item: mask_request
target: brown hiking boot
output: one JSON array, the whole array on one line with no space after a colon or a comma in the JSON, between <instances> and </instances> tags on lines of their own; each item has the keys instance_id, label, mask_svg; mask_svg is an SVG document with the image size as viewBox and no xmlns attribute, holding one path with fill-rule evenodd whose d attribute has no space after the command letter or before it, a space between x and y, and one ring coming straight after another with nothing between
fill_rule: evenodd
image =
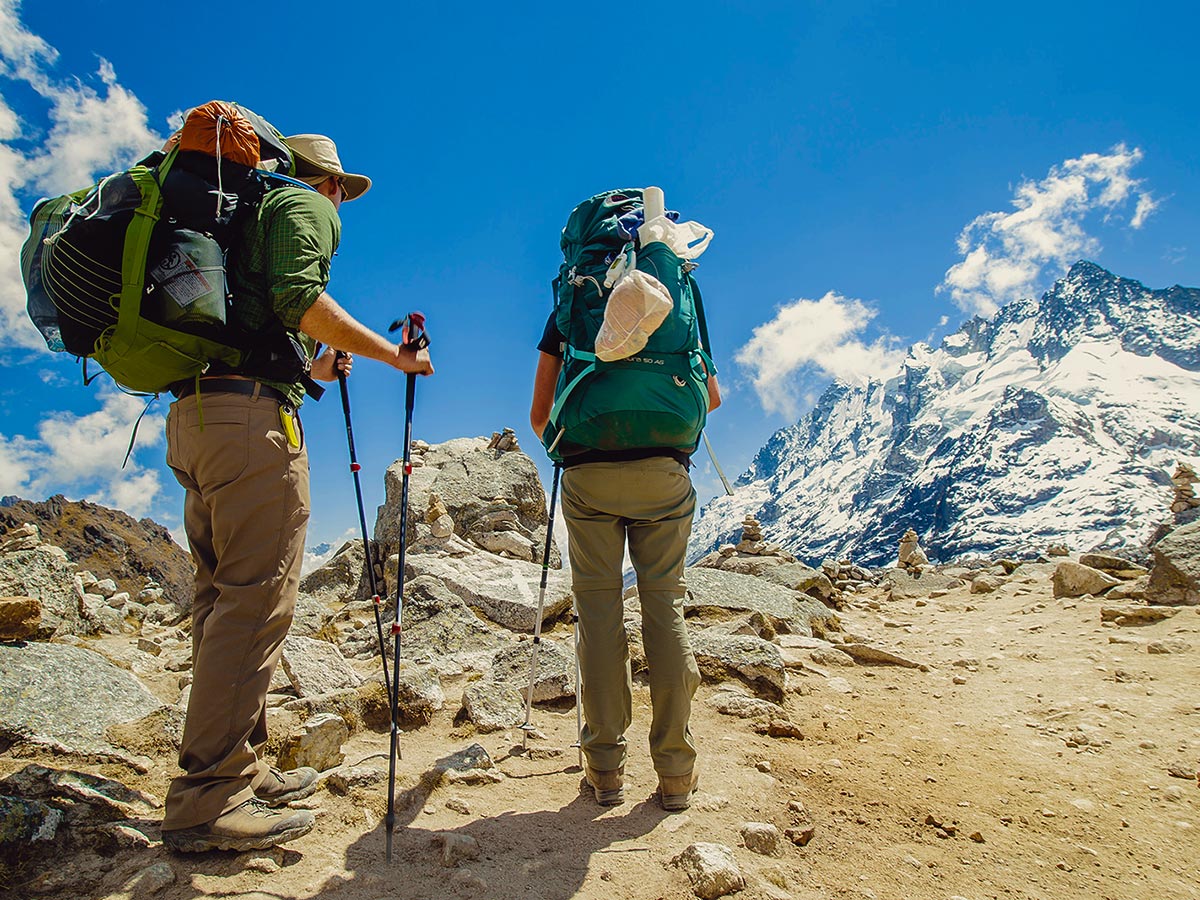
<instances>
[{"instance_id":1,"label":"brown hiking boot","mask_svg":"<svg viewBox=\"0 0 1200 900\"><path fill-rule=\"evenodd\" d=\"M592 789L597 803L603 806L613 806L622 804L624 800L623 776L624 768L606 771L599 771L585 765L585 774L584 785Z\"/></svg>"},{"instance_id":2,"label":"brown hiking boot","mask_svg":"<svg viewBox=\"0 0 1200 900\"><path fill-rule=\"evenodd\" d=\"M659 791L661 803L664 809L668 811L680 811L689 808L691 797L698 784L698 774L694 771L680 776L659 776Z\"/></svg>"},{"instance_id":3,"label":"brown hiking boot","mask_svg":"<svg viewBox=\"0 0 1200 900\"><path fill-rule=\"evenodd\" d=\"M281 806L291 801L307 797L316 791L319 774L313 767L301 767L284 773L271 766L268 776L260 786L255 789L256 797L273 807Z\"/></svg>"},{"instance_id":4,"label":"brown hiking boot","mask_svg":"<svg viewBox=\"0 0 1200 900\"><path fill-rule=\"evenodd\" d=\"M231 850L240 852L273 847L302 836L311 831L315 823L314 813L306 810L275 811L262 801L253 797L207 824L184 829L164 830L162 836L164 845L175 852L203 852L213 850Z\"/></svg>"}]
</instances>

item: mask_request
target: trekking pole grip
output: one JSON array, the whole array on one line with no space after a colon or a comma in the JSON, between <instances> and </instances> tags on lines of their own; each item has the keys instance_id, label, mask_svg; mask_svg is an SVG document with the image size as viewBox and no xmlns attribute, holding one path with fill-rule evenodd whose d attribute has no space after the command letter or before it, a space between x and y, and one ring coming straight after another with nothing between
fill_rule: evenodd
<instances>
[{"instance_id":1,"label":"trekking pole grip","mask_svg":"<svg viewBox=\"0 0 1200 900\"><path fill-rule=\"evenodd\" d=\"M401 330L401 346L415 351L426 348L431 344L425 328L425 315L419 312L414 311L401 318L394 321L389 327L389 334Z\"/></svg>"}]
</instances>

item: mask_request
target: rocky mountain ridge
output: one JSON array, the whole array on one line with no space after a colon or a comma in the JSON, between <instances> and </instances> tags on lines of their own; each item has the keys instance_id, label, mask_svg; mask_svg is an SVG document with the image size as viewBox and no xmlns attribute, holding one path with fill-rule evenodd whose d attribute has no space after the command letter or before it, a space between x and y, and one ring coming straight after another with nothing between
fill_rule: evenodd
<instances>
[{"instance_id":1,"label":"rocky mountain ridge","mask_svg":"<svg viewBox=\"0 0 1200 900\"><path fill-rule=\"evenodd\" d=\"M834 383L807 416L773 435L738 481L734 497L718 497L703 509L694 530L690 558L695 559L732 540L737 522L749 514L759 519L765 535L808 563L845 556L875 567L891 561L902 533L914 527L931 559L946 562L977 556L1034 555L1049 545L1066 541L1076 550L1107 549L1141 555L1169 497L1171 468L1200 454L1200 289L1177 287L1154 291L1081 261L1043 297L1009 303L991 319L973 318L935 348L914 344L896 376L862 386Z\"/></svg>"},{"instance_id":2,"label":"rocky mountain ridge","mask_svg":"<svg viewBox=\"0 0 1200 900\"><path fill-rule=\"evenodd\" d=\"M70 501L61 495L56 495L38 503L12 496L0 498L0 541L10 532L29 524L35 525L42 541L62 549L73 564L114 580L119 590L135 595L151 581L160 587L166 600L190 610L193 594L193 565L188 551L176 543L166 528L149 518L135 520L125 512L86 501Z\"/></svg>"}]
</instances>

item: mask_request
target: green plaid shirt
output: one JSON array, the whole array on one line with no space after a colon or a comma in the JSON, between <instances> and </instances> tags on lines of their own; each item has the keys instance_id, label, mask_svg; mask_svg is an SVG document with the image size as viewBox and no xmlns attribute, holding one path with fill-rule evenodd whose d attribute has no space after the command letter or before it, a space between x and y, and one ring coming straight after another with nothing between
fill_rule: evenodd
<instances>
[{"instance_id":1,"label":"green plaid shirt","mask_svg":"<svg viewBox=\"0 0 1200 900\"><path fill-rule=\"evenodd\" d=\"M316 192L296 187L284 186L268 191L255 214L244 226L238 256L231 279L234 321L248 332L258 331L276 318L289 330L296 333L311 359L315 351L316 341L299 331L299 321L326 288L329 279L331 259L340 242L340 219L332 202ZM284 393L297 408L305 394L302 385L263 381Z\"/></svg>"}]
</instances>

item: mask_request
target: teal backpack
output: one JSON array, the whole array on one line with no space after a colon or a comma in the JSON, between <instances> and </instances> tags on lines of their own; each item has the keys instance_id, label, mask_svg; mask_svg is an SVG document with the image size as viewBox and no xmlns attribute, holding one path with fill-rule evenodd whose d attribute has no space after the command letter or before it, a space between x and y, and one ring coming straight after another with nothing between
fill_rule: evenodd
<instances>
[{"instance_id":1,"label":"teal backpack","mask_svg":"<svg viewBox=\"0 0 1200 900\"><path fill-rule=\"evenodd\" d=\"M88 384L87 359L94 359L123 389L156 395L175 383L196 377L217 362L236 368L245 359L244 343L225 324L229 297L225 276L226 253L243 217L253 210L275 177L289 181L294 159L277 130L247 108L215 101L192 112L211 109L219 141L221 124L234 121L257 137L259 165L249 166L199 150L174 148L107 177L89 188L39 202L30 216L30 234L20 252L28 314L51 350L68 352L84 360L84 382Z\"/></svg>"},{"instance_id":2,"label":"teal backpack","mask_svg":"<svg viewBox=\"0 0 1200 900\"><path fill-rule=\"evenodd\" d=\"M709 342L699 288L691 273L696 263L682 260L664 244L657 242L636 248L636 268L657 278L671 294L673 308L642 350L627 358L605 363L595 357L595 343L612 289L604 286L606 273L614 259L636 247L623 236L619 218L643 207L643 190L636 188L603 192L585 201L573 210L560 237L564 260L553 284L556 324L565 339L562 370L555 390L555 400L542 441L554 461L588 450L615 451L644 448L672 448L689 454L695 450L706 422L708 404L707 377L717 372L708 353Z\"/></svg>"}]
</instances>

